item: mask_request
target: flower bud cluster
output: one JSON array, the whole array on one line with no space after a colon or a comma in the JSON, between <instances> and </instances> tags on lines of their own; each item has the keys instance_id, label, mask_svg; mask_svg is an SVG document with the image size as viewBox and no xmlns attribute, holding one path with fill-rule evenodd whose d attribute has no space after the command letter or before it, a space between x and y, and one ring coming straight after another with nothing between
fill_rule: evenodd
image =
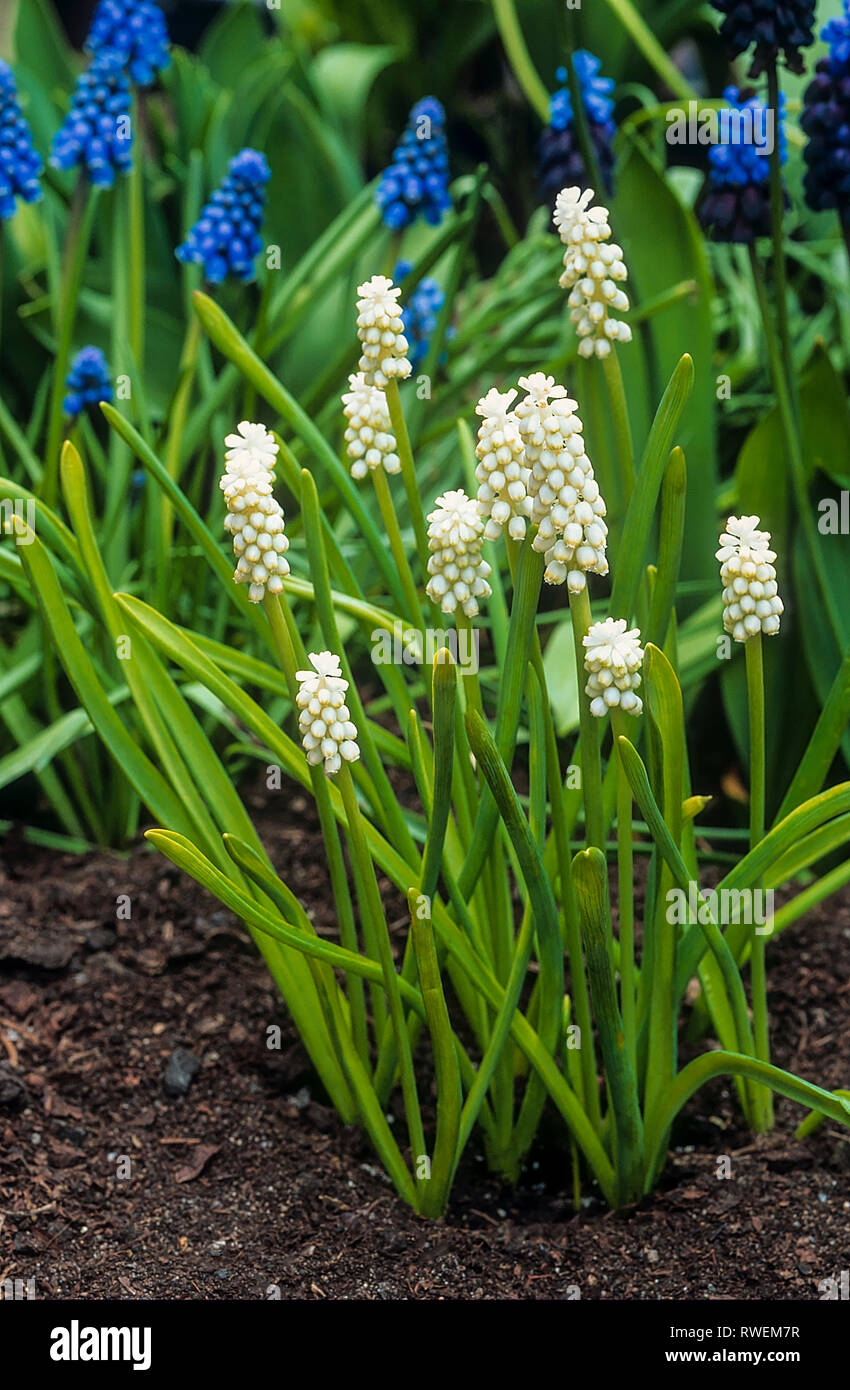
<instances>
[{"instance_id":1,"label":"flower bud cluster","mask_svg":"<svg viewBox=\"0 0 850 1390\"><path fill-rule=\"evenodd\" d=\"M603 358L609 356L613 342L628 343L632 337L631 327L611 315L629 310L629 299L620 286L628 277L621 246L609 241L611 233L607 208L590 206L595 192L574 187L562 190L556 200L554 220L565 247L564 268L559 283L570 292L568 302L579 339L578 349L581 356Z\"/></svg>"},{"instance_id":2,"label":"flower bud cluster","mask_svg":"<svg viewBox=\"0 0 850 1390\"><path fill-rule=\"evenodd\" d=\"M353 762L359 759L360 751L357 742L357 731L344 700L349 683L342 677L339 658L328 651L308 654L314 669L297 671L296 676L300 686L295 699L299 710L299 728L308 763L313 766L323 763L326 776L339 772L342 761Z\"/></svg>"},{"instance_id":3,"label":"flower bud cluster","mask_svg":"<svg viewBox=\"0 0 850 1390\"><path fill-rule=\"evenodd\" d=\"M770 533L759 529L759 518L755 516L737 517L728 518L726 532L722 533L716 557L721 563L721 578L723 585L723 623L725 631L736 641L743 642L758 634L773 635L778 633L784 606L779 596L774 563L777 554L770 549Z\"/></svg>"},{"instance_id":4,"label":"flower bud cluster","mask_svg":"<svg viewBox=\"0 0 850 1390\"><path fill-rule=\"evenodd\" d=\"M289 543L284 531L283 511L273 495L273 467L278 448L272 437L261 424L241 422L237 433L226 436L225 471L219 483L228 509L224 525L233 538L233 547L237 562L234 578L236 583L249 583L249 600L254 603L261 603L266 593L279 594L283 589L283 579L291 570L285 557Z\"/></svg>"}]
</instances>

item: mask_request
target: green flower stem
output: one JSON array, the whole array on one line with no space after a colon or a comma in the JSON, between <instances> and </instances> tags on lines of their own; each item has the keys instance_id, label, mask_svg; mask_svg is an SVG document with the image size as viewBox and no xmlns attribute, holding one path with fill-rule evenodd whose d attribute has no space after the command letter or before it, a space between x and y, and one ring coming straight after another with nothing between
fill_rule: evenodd
<instances>
[{"instance_id":1,"label":"green flower stem","mask_svg":"<svg viewBox=\"0 0 850 1390\"><path fill-rule=\"evenodd\" d=\"M73 194L66 236L59 300L54 312L54 323L57 341L57 350L54 364L50 399L44 476L42 480L41 496L48 505L54 506L58 491L59 461L63 436L63 404L66 380L71 356L77 310L94 222L99 191L80 179Z\"/></svg>"},{"instance_id":2,"label":"green flower stem","mask_svg":"<svg viewBox=\"0 0 850 1390\"><path fill-rule=\"evenodd\" d=\"M701 100L700 95L687 79L667 53L650 26L643 18L636 0L604 0L641 54L667 88L682 101Z\"/></svg>"},{"instance_id":3,"label":"green flower stem","mask_svg":"<svg viewBox=\"0 0 850 1390\"><path fill-rule=\"evenodd\" d=\"M364 598L361 586L343 555L329 520L323 509L321 516L321 523L325 552L338 581L341 592L356 601ZM293 452L277 432L271 431L279 450L277 462L282 480L300 505L301 491L301 468Z\"/></svg>"},{"instance_id":4,"label":"green flower stem","mask_svg":"<svg viewBox=\"0 0 850 1390\"><path fill-rule=\"evenodd\" d=\"M620 995L624 1030L633 1066L637 1056L635 960L634 943L634 894L632 816L632 793L618 740L620 735L627 735L627 716L615 709L612 713L612 724L618 769L617 812L618 909L619 921Z\"/></svg>"},{"instance_id":5,"label":"green flower stem","mask_svg":"<svg viewBox=\"0 0 850 1390\"><path fill-rule=\"evenodd\" d=\"M128 338L135 272L132 262L130 226L131 175L123 180L113 195L112 248L113 295L111 333L111 366L113 373L140 376L140 364L133 360L131 346ZM109 462L105 477L104 540L103 551L105 564L110 573L123 573L127 562L130 520L127 498L133 455L125 440L114 431L109 438ZM92 446L94 436L90 434L88 452L89 459L94 457ZM69 436L76 442L76 428ZM141 386L137 379L133 385Z\"/></svg>"},{"instance_id":6,"label":"green flower stem","mask_svg":"<svg viewBox=\"0 0 850 1390\"><path fill-rule=\"evenodd\" d=\"M745 648L750 730L750 848L754 850L764 837L765 829L765 713L762 634L758 634L745 642Z\"/></svg>"},{"instance_id":7,"label":"green flower stem","mask_svg":"<svg viewBox=\"0 0 850 1390\"><path fill-rule=\"evenodd\" d=\"M458 635L458 660L462 654L470 661L475 661L475 637L477 629L460 605L454 612L455 627ZM473 670L461 664L460 668L467 708L473 708L483 715L483 706L477 667L477 663ZM465 640L466 645L464 653L463 646ZM460 639L463 632L465 639Z\"/></svg>"},{"instance_id":8,"label":"green flower stem","mask_svg":"<svg viewBox=\"0 0 850 1390\"><path fill-rule=\"evenodd\" d=\"M129 239L129 266L128 339L132 357L139 372L144 373L145 337L145 279L146 257L145 228L145 199L140 114L142 98L133 94L132 127L135 138L135 156L131 173L125 182Z\"/></svg>"},{"instance_id":9,"label":"green flower stem","mask_svg":"<svg viewBox=\"0 0 850 1390\"><path fill-rule=\"evenodd\" d=\"M308 469L301 472L301 504L307 550L313 584L314 602L324 641L340 658L344 677L349 683L348 700L358 732L364 762L375 789L371 799L374 816L380 819L398 848L411 863L418 866L419 855L374 743L366 714L338 632L322 535L321 512L315 482Z\"/></svg>"},{"instance_id":10,"label":"green flower stem","mask_svg":"<svg viewBox=\"0 0 850 1390\"><path fill-rule=\"evenodd\" d=\"M589 701L585 692L584 667L585 652L583 640L591 625L592 618L588 591L586 585L578 594L570 592L569 600L575 648L580 722L586 838L588 846L592 845L605 852L605 823L603 807L600 742L598 722L591 713Z\"/></svg>"},{"instance_id":11,"label":"green flower stem","mask_svg":"<svg viewBox=\"0 0 850 1390\"><path fill-rule=\"evenodd\" d=\"M411 918L411 938L433 1050L437 1093L437 1124L430 1174L422 1203L423 1215L440 1215L445 1207L455 1166L462 1101L461 1079L456 1044L447 1008L431 916L431 901L437 886L451 807L452 767L454 759L454 714L457 684L455 664L445 648L435 655L433 671L434 753L434 775L427 841L419 889L407 892Z\"/></svg>"},{"instance_id":12,"label":"green flower stem","mask_svg":"<svg viewBox=\"0 0 850 1390\"><path fill-rule=\"evenodd\" d=\"M525 684L544 565L544 557L533 549L531 534L516 548L516 575L508 634L507 657L499 690L495 740L500 755L507 764L512 760L521 713L522 697ZM488 787L481 797L472 838L469 844L466 861L458 881L461 896L468 899L472 894L490 850L498 822L498 809ZM508 543L509 555L515 543Z\"/></svg>"},{"instance_id":13,"label":"green flower stem","mask_svg":"<svg viewBox=\"0 0 850 1390\"><path fill-rule=\"evenodd\" d=\"M253 331L251 335L251 341L254 346L262 343L266 328L272 291L272 275L267 272L260 291L254 321ZM256 385L248 380L244 385L241 413L243 419L251 420L255 417L256 397Z\"/></svg>"},{"instance_id":14,"label":"green flower stem","mask_svg":"<svg viewBox=\"0 0 850 1390\"><path fill-rule=\"evenodd\" d=\"M416 476L414 460L397 381L391 378L385 392L393 431L396 441L406 495L416 542L416 548L423 577L428 573L429 548L424 514Z\"/></svg>"},{"instance_id":15,"label":"green flower stem","mask_svg":"<svg viewBox=\"0 0 850 1390\"><path fill-rule=\"evenodd\" d=\"M169 415L169 428L163 452L163 463L170 478L176 483L179 478L182 436L193 391L201 344L201 327L198 318L193 315L189 322L180 361L178 385ZM160 503L160 533L157 574L158 607L167 606L166 602L172 558L173 511L168 497L163 493Z\"/></svg>"},{"instance_id":16,"label":"green flower stem","mask_svg":"<svg viewBox=\"0 0 850 1390\"><path fill-rule=\"evenodd\" d=\"M527 48L513 0L492 0L494 16L508 57L519 85L544 126L549 124L550 110L550 96L534 65Z\"/></svg>"},{"instance_id":17,"label":"green flower stem","mask_svg":"<svg viewBox=\"0 0 850 1390\"><path fill-rule=\"evenodd\" d=\"M622 371L615 347L608 356L603 359L603 368L609 400L617 455L620 495L624 512L630 502L635 483L634 448Z\"/></svg>"},{"instance_id":18,"label":"green flower stem","mask_svg":"<svg viewBox=\"0 0 850 1390\"><path fill-rule=\"evenodd\" d=\"M400 256L404 235L403 230L393 230L389 236L385 253L383 273L388 279L394 279L394 270Z\"/></svg>"},{"instance_id":19,"label":"green flower stem","mask_svg":"<svg viewBox=\"0 0 850 1390\"><path fill-rule=\"evenodd\" d=\"M674 435L693 386L694 376L693 359L685 353L673 371L655 415L637 473L637 484L632 495L623 529L624 544L619 553L608 611L629 617L635 613L641 589L645 582L645 557L649 539L655 520L658 497L670 456Z\"/></svg>"},{"instance_id":20,"label":"green flower stem","mask_svg":"<svg viewBox=\"0 0 850 1390\"><path fill-rule=\"evenodd\" d=\"M765 836L765 711L762 636L760 632L745 643L750 743L750 850L755 849ZM754 1041L756 1058L766 1063L770 1062L769 1024L766 971L766 936L758 934L754 928L751 952L751 981ZM770 1090L758 1087L753 1094L753 1122L756 1130L763 1131L773 1128L773 1106Z\"/></svg>"},{"instance_id":21,"label":"green flower stem","mask_svg":"<svg viewBox=\"0 0 850 1390\"><path fill-rule=\"evenodd\" d=\"M566 1049L571 1084L598 1133L602 1133L602 1125L589 993L585 970L577 908L571 870L570 830L565 806L557 742L538 632L535 628L531 652L531 660L544 695L543 706L546 748L548 790L561 896L564 941L569 963L573 1010L581 1041L579 1049Z\"/></svg>"},{"instance_id":22,"label":"green flower stem","mask_svg":"<svg viewBox=\"0 0 850 1390\"><path fill-rule=\"evenodd\" d=\"M587 961L591 992L616 1129L618 1199L620 1204L628 1204L638 1199L642 1192L644 1139L635 1074L616 997L616 987L608 944L611 932L608 904L607 869L605 856L592 846L576 854L572 867Z\"/></svg>"},{"instance_id":23,"label":"green flower stem","mask_svg":"<svg viewBox=\"0 0 850 1390\"><path fill-rule=\"evenodd\" d=\"M794 401L794 375L786 372L783 351L778 340L769 306L763 273L755 252L751 246L750 261L759 304L776 395L791 467L791 480L799 518L813 571L816 577L825 611L839 652L845 649L844 621L835 601L832 587L825 569L813 509L809 501L805 464L799 427Z\"/></svg>"},{"instance_id":24,"label":"green flower stem","mask_svg":"<svg viewBox=\"0 0 850 1390\"><path fill-rule=\"evenodd\" d=\"M675 615L675 597L683 545L687 492L687 473L685 455L678 446L672 450L665 470L661 491L661 513L658 537L658 565L651 593L649 619L645 634L645 641L664 649Z\"/></svg>"},{"instance_id":25,"label":"green flower stem","mask_svg":"<svg viewBox=\"0 0 850 1390\"><path fill-rule=\"evenodd\" d=\"M775 58L769 62L767 70L768 86L768 105L773 119L775 136L770 155L770 186L773 268L777 320L784 368L797 415L796 396L796 383L794 378L790 339L787 296L787 278L784 239L785 198L782 177L780 130L780 88L777 62Z\"/></svg>"},{"instance_id":26,"label":"green flower stem","mask_svg":"<svg viewBox=\"0 0 850 1390\"><path fill-rule=\"evenodd\" d=\"M390 546L390 550L397 568L406 601L406 617L423 634L425 625L422 609L398 523L397 517L386 474L382 466L375 469L369 469Z\"/></svg>"},{"instance_id":27,"label":"green flower stem","mask_svg":"<svg viewBox=\"0 0 850 1390\"><path fill-rule=\"evenodd\" d=\"M373 933L376 941L396 1044L410 1147L414 1162L427 1153L404 1008L387 925L353 782L348 764L343 762L336 779L342 797L352 858L358 865L362 893L360 905L362 918L371 918Z\"/></svg>"},{"instance_id":28,"label":"green flower stem","mask_svg":"<svg viewBox=\"0 0 850 1390\"><path fill-rule=\"evenodd\" d=\"M411 917L411 935L418 971L421 991L433 1047L437 1097L437 1118L433 1157L420 1204L422 1215L434 1217L440 1216L445 1208L455 1168L462 1099L461 1079L456 1048L443 989L432 923L428 914L423 915L420 895L412 889L408 895Z\"/></svg>"},{"instance_id":29,"label":"green flower stem","mask_svg":"<svg viewBox=\"0 0 850 1390\"><path fill-rule=\"evenodd\" d=\"M337 909L342 945L354 954L360 953L348 884L337 827L323 770L311 767L311 779L327 855L332 888ZM283 604L278 596L267 594L263 602L274 642L294 707L298 683L296 677L299 656L296 651L297 635L288 604ZM369 1046L363 980L358 976L347 974L346 981L351 1017L352 1037L362 1065L369 1066Z\"/></svg>"}]
</instances>

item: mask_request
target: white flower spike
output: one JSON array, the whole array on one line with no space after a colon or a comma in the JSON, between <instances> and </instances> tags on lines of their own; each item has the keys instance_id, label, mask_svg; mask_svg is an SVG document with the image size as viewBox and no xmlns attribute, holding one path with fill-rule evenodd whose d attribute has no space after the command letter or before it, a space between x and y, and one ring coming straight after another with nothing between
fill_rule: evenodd
<instances>
[{"instance_id":1,"label":"white flower spike","mask_svg":"<svg viewBox=\"0 0 850 1390\"><path fill-rule=\"evenodd\" d=\"M366 384L364 373L360 372L349 376L350 390L341 397L348 424L345 434L348 457L352 460L351 473L355 479L363 479L370 469L383 468L387 474L400 473L401 466L395 437L392 432L388 405L385 394L377 387Z\"/></svg>"},{"instance_id":2,"label":"white flower spike","mask_svg":"<svg viewBox=\"0 0 850 1390\"><path fill-rule=\"evenodd\" d=\"M526 519L530 514L531 506L527 490L530 473L525 457L525 451L518 418L511 408L518 391L512 390L502 394L495 387L477 403L476 412L483 419L478 431L476 478L479 484L477 498L479 515L486 520L484 535L487 540L498 540L505 525L512 540L522 541L526 532Z\"/></svg>"},{"instance_id":3,"label":"white flower spike","mask_svg":"<svg viewBox=\"0 0 850 1390\"><path fill-rule=\"evenodd\" d=\"M444 613L453 613L459 606L469 618L476 616L479 610L477 599L490 597L491 589L488 580L492 567L481 557L484 529L476 502L468 498L463 490L449 491L435 500L435 510L429 514L428 542L431 553L428 564L429 580L426 591L430 599L439 605Z\"/></svg>"},{"instance_id":4,"label":"white flower spike","mask_svg":"<svg viewBox=\"0 0 850 1390\"><path fill-rule=\"evenodd\" d=\"M329 651L308 654L313 670L296 671L296 677L300 686L295 699L299 709L299 728L308 763L314 767L323 762L325 774L329 776L340 771L342 761L351 762L359 760L360 752L357 742L357 731L344 700L349 683L342 677L339 658Z\"/></svg>"},{"instance_id":5,"label":"white flower spike","mask_svg":"<svg viewBox=\"0 0 850 1390\"><path fill-rule=\"evenodd\" d=\"M608 618L591 625L583 640L585 651L585 668L588 678L586 689L592 715L600 719L616 707L633 716L641 715L642 702L636 691L640 683L644 652L640 645L640 633L638 629L627 630L626 620Z\"/></svg>"},{"instance_id":6,"label":"white flower spike","mask_svg":"<svg viewBox=\"0 0 850 1390\"><path fill-rule=\"evenodd\" d=\"M549 585L567 582L569 590L575 594L584 590L587 572L608 574L607 543L606 509L583 441L583 425L576 412L576 402L568 398L564 387L554 384L554 379L538 372L519 379L520 386L528 393L516 408L527 464L531 466L528 487L532 505L532 517L538 528L533 547L546 555L547 564L544 577Z\"/></svg>"},{"instance_id":7,"label":"white flower spike","mask_svg":"<svg viewBox=\"0 0 850 1390\"><path fill-rule=\"evenodd\" d=\"M721 563L721 578L723 585L723 623L725 631L736 641L743 642L760 633L773 636L778 633L784 606L779 596L774 563L777 554L770 549L770 533L759 529L760 521L758 516L732 517L728 518L726 531L722 534L716 557Z\"/></svg>"},{"instance_id":8,"label":"white flower spike","mask_svg":"<svg viewBox=\"0 0 850 1390\"><path fill-rule=\"evenodd\" d=\"M384 390L391 379L405 379L411 374L411 364L406 355L409 348L408 340L404 335L401 308L397 301L401 291L388 277L378 275L358 287L357 310L357 331L361 346L360 368L366 384Z\"/></svg>"},{"instance_id":9,"label":"white flower spike","mask_svg":"<svg viewBox=\"0 0 850 1390\"><path fill-rule=\"evenodd\" d=\"M229 473L237 473L254 465L259 465L270 471L274 470L278 450L278 446L270 432L262 424L243 421L237 427L237 432L225 437L226 450L225 457Z\"/></svg>"},{"instance_id":10,"label":"white flower spike","mask_svg":"<svg viewBox=\"0 0 850 1390\"><path fill-rule=\"evenodd\" d=\"M570 292L568 302L579 339L579 354L584 357L608 357L614 342L627 343L632 339L631 327L610 315L627 311L630 307L628 297L620 287L628 277L621 246L609 241L611 234L608 211L603 207L591 207L594 191L575 188L563 189L556 199L554 221L565 247L564 268L559 283Z\"/></svg>"},{"instance_id":11,"label":"white flower spike","mask_svg":"<svg viewBox=\"0 0 850 1390\"><path fill-rule=\"evenodd\" d=\"M285 556L289 543L284 531L283 511L273 495L274 476L271 468L278 448L263 426L243 422L239 427L239 435L227 435L228 449L225 468L220 484L228 510L224 525L233 537L233 547L237 562L234 578L236 583L249 583L249 600L254 603L261 603L266 593L279 594L283 589L283 579L291 571Z\"/></svg>"}]
</instances>

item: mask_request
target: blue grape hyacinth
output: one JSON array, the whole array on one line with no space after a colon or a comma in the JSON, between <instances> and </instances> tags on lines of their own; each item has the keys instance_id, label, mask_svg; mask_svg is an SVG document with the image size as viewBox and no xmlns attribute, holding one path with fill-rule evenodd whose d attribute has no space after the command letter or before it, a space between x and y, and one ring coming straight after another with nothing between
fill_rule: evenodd
<instances>
[{"instance_id":1,"label":"blue grape hyacinth","mask_svg":"<svg viewBox=\"0 0 850 1390\"><path fill-rule=\"evenodd\" d=\"M429 225L438 225L450 207L448 153L445 131L445 112L435 97L425 97L412 108L406 129L394 151L390 164L382 174L374 197L385 225L395 232L407 228L420 214Z\"/></svg>"},{"instance_id":2,"label":"blue grape hyacinth","mask_svg":"<svg viewBox=\"0 0 850 1390\"><path fill-rule=\"evenodd\" d=\"M585 165L575 127L572 95L567 84L567 69L561 66L555 74L562 87L552 95L550 106L550 123L542 132L538 152L538 177L542 201L551 205L561 188L575 186L585 189L590 186L591 180ZM614 159L612 146L616 128L613 118L614 104L611 95L615 85L612 79L600 76L600 60L586 50L578 50L573 55L573 65L578 79L586 114L589 133L606 190L611 193Z\"/></svg>"},{"instance_id":3,"label":"blue grape hyacinth","mask_svg":"<svg viewBox=\"0 0 850 1390\"><path fill-rule=\"evenodd\" d=\"M113 394L107 361L102 351L94 346L87 346L79 351L73 359L65 383L68 394L64 398L63 407L65 415L73 420L79 417L87 407L103 401L112 402Z\"/></svg>"},{"instance_id":4,"label":"blue grape hyacinth","mask_svg":"<svg viewBox=\"0 0 850 1390\"><path fill-rule=\"evenodd\" d=\"M119 53L132 81L141 86L152 84L158 72L170 64L168 30L163 12L153 0L99 0L85 45L86 51L94 56L105 49Z\"/></svg>"},{"instance_id":5,"label":"blue grape hyacinth","mask_svg":"<svg viewBox=\"0 0 850 1390\"><path fill-rule=\"evenodd\" d=\"M845 14L830 21L820 35L829 45L829 54L817 64L816 75L806 91L801 125L809 140L805 153L806 170L804 184L806 202L814 211L837 210L845 223L850 215L850 0L845 0Z\"/></svg>"},{"instance_id":6,"label":"blue grape hyacinth","mask_svg":"<svg viewBox=\"0 0 850 1390\"><path fill-rule=\"evenodd\" d=\"M752 245L756 238L771 235L770 159L768 153L753 140L753 132L762 133L770 130L771 111L755 97L742 94L736 87L728 87L723 94L732 112L726 139L709 147L709 175L697 209L703 228L713 232L717 241ZM781 164L787 161L787 144L784 127L786 98L780 96L779 130L773 133L778 142ZM729 118L722 109L718 114L723 136L723 120Z\"/></svg>"},{"instance_id":7,"label":"blue grape hyacinth","mask_svg":"<svg viewBox=\"0 0 850 1390\"><path fill-rule=\"evenodd\" d=\"M433 277L423 277L402 307L402 319L404 334L409 344L407 356L413 370L424 360L428 353L431 338L436 328L438 316L445 301L443 290ZM412 262L401 259L396 265L392 277L396 284L401 284L412 269Z\"/></svg>"},{"instance_id":8,"label":"blue grape hyacinth","mask_svg":"<svg viewBox=\"0 0 850 1390\"><path fill-rule=\"evenodd\" d=\"M714 7L724 15L720 31L735 56L754 46L754 54L750 77L757 77L783 53L788 69L796 73L802 73L804 66L800 49L813 45L816 0L712 0Z\"/></svg>"},{"instance_id":9,"label":"blue grape hyacinth","mask_svg":"<svg viewBox=\"0 0 850 1390\"><path fill-rule=\"evenodd\" d=\"M14 75L11 68L0 59L0 220L8 219L15 215L17 198L31 204L41 198L43 192L39 181L43 168L43 161L34 147L30 130L20 108Z\"/></svg>"},{"instance_id":10,"label":"blue grape hyacinth","mask_svg":"<svg viewBox=\"0 0 850 1390\"><path fill-rule=\"evenodd\" d=\"M222 283L230 274L246 282L253 280L255 273L254 263L263 246L260 230L264 216L266 197L265 187L271 175L264 154L244 148L229 164L229 172L206 206L184 242L175 253L180 262L192 262L203 266L205 278L212 284Z\"/></svg>"},{"instance_id":11,"label":"blue grape hyacinth","mask_svg":"<svg viewBox=\"0 0 850 1390\"><path fill-rule=\"evenodd\" d=\"M54 167L66 172L78 166L84 169L94 187L112 187L117 174L128 173L132 167L132 150L133 140L130 92L120 53L105 48L95 56L90 67L78 80L69 112L53 140L50 161Z\"/></svg>"}]
</instances>

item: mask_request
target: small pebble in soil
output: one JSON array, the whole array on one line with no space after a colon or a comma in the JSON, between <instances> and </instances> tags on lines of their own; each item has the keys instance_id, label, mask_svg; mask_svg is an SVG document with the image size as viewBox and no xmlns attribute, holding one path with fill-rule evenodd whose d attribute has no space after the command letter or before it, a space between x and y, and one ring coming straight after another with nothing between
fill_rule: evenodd
<instances>
[{"instance_id":1,"label":"small pebble in soil","mask_svg":"<svg viewBox=\"0 0 850 1390\"><path fill-rule=\"evenodd\" d=\"M194 1078L201 1066L200 1059L186 1049L179 1047L174 1050L169 1058L163 1077L163 1087L167 1095L174 1097L185 1095L188 1091Z\"/></svg>"},{"instance_id":2,"label":"small pebble in soil","mask_svg":"<svg viewBox=\"0 0 850 1390\"><path fill-rule=\"evenodd\" d=\"M110 927L105 925L97 925L83 933L83 940L88 950L92 952L111 949L115 945L117 938L115 931Z\"/></svg>"},{"instance_id":3,"label":"small pebble in soil","mask_svg":"<svg viewBox=\"0 0 850 1390\"><path fill-rule=\"evenodd\" d=\"M12 1110L22 1108L27 1102L29 1098L26 1087L23 1082L10 1067L0 1065L0 1109L7 1109Z\"/></svg>"}]
</instances>

